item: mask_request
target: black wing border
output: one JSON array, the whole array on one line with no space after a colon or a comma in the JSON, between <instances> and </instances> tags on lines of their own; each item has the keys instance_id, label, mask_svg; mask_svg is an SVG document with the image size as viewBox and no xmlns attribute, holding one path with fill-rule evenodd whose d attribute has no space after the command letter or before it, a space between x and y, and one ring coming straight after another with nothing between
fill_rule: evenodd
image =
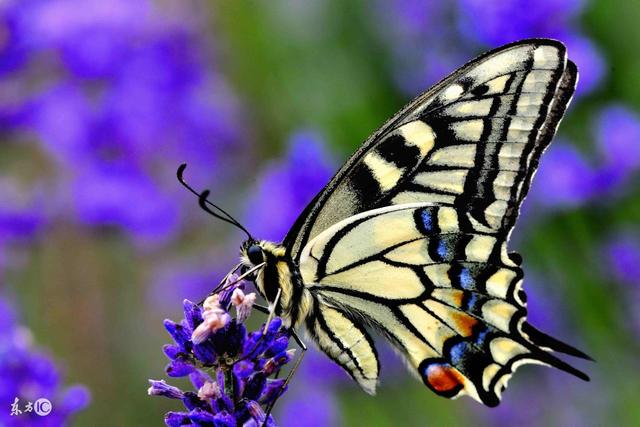
<instances>
[{"instance_id":1,"label":"black wing border","mask_svg":"<svg viewBox=\"0 0 640 427\"><path fill-rule=\"evenodd\" d=\"M529 45L535 48L543 46L551 46L556 48L566 56L566 47L561 41L547 38L530 38L513 42L488 51L473 59L442 79L412 100L368 137L362 145L356 150L323 188L302 211L285 237L282 243L291 259L297 262L303 247L307 242L312 227L305 227L309 220L317 215L340 182L377 141L418 106L438 92L457 77L466 73L469 69L490 57L518 46ZM573 90L569 90L566 83L564 87L566 96L562 98L563 102L557 102L548 113L539 137L541 142L539 151L534 154L528 176L524 178L521 201L527 193L541 155L552 139L559 123L573 94ZM567 61L567 69L574 70L568 74L574 87L577 80L577 68L571 61ZM296 249L295 245L301 232L305 233ZM513 218L511 222L515 222L517 214ZM563 77L559 89L564 81Z\"/></svg>"}]
</instances>

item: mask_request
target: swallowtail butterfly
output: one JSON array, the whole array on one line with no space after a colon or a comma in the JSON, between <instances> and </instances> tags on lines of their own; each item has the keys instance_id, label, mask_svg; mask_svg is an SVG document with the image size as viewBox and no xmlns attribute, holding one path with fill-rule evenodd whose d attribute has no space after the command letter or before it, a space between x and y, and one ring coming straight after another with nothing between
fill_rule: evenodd
<instances>
[{"instance_id":1,"label":"swallowtail butterfly","mask_svg":"<svg viewBox=\"0 0 640 427\"><path fill-rule=\"evenodd\" d=\"M434 393L451 399L466 394L488 406L497 405L511 375L520 366L531 362L553 366L588 381L588 376L551 354L555 351L586 359L586 354L537 330L527 322L526 295L522 288L523 274L520 255L507 251L509 237L543 151L549 145L575 89L578 71L574 63L567 60L565 46L556 40L530 39L503 46L471 61L416 98L370 136L304 210L281 244L250 238L241 245L241 269L249 274L274 313L293 331L302 327L329 358L346 370L367 393L374 394L379 375L379 360L368 328L380 333L402 354L409 367ZM218 210L217 216L244 229L237 221L205 199L209 192L200 193L200 206L215 206Z\"/></svg>"}]
</instances>

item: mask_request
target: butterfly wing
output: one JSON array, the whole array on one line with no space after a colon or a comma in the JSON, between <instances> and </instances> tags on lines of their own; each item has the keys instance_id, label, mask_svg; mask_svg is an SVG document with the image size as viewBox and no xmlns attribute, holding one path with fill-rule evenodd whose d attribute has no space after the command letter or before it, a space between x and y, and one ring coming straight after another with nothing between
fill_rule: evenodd
<instances>
[{"instance_id":1,"label":"butterfly wing","mask_svg":"<svg viewBox=\"0 0 640 427\"><path fill-rule=\"evenodd\" d=\"M574 90L577 74L575 65L567 60L564 45L554 40L534 39L514 43L485 54L466 65L411 102L369 138L307 207L287 235L283 243L294 261L298 261L302 248L312 239L331 226L353 215L380 207L413 202L430 202L457 207L466 213L460 219L477 229L509 232L516 218L541 154L551 140Z\"/></svg>"},{"instance_id":2,"label":"butterfly wing","mask_svg":"<svg viewBox=\"0 0 640 427\"><path fill-rule=\"evenodd\" d=\"M300 257L300 271L303 281L315 297L314 315L307 318L307 328L321 348L357 380L369 393L374 390L378 372L377 360L371 339L361 325L366 324L383 334L403 354L411 369L437 394L451 398L466 394L489 406L497 405L508 380L517 367L526 363L541 363L559 368L585 379L585 375L544 350L534 328L526 322L526 309L522 287L522 271L506 253L506 242L499 234L465 229L459 219L466 214L453 207L422 203L413 203L379 208L350 217L322 232L306 245ZM562 350L578 356L585 356L577 350L563 344Z\"/></svg>"}]
</instances>

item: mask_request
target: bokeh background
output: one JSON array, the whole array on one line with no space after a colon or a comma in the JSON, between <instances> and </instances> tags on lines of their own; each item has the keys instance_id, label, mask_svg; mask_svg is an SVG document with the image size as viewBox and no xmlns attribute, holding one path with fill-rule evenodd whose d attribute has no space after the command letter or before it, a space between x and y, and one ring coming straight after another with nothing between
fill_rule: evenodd
<instances>
[{"instance_id":1,"label":"bokeh background","mask_svg":"<svg viewBox=\"0 0 640 427\"><path fill-rule=\"evenodd\" d=\"M588 352L598 363L575 363L593 377L588 384L547 368L526 367L513 379L500 407L491 411L465 398L454 402L438 398L410 376L392 352L382 346L383 374L378 396L370 398L319 354L309 356L275 413L282 426L555 425L561 426L640 425L639 335L640 331L640 116L640 3L578 0L339 1L289 1L4 0L0 2L0 425L159 425L166 410L179 410L180 403L149 397L147 379L163 377L165 360L160 347L170 339L161 325L164 318L180 319L182 298L201 299L234 263L242 233L200 212L195 199L177 184L174 171L181 162L188 162L187 177L196 188L210 188L214 200L238 216L255 235L280 240L299 212L355 148L408 100L457 67L486 49L526 37L541 36L563 39L581 74L578 92L555 141L544 157L510 247L523 254L532 323ZM53 401L55 410L50 417L10 416L11 405L18 396L21 405L44 395Z\"/></svg>"}]
</instances>

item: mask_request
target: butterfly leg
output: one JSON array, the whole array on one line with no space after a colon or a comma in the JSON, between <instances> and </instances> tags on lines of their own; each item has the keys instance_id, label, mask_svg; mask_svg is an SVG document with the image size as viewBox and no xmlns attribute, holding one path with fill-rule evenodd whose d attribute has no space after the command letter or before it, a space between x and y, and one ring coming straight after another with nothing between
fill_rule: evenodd
<instances>
[{"instance_id":1,"label":"butterfly leg","mask_svg":"<svg viewBox=\"0 0 640 427\"><path fill-rule=\"evenodd\" d=\"M288 374L284 382L278 391L274 400L269 404L265 413L265 420L262 427L265 427L270 414L276 402L282 394L288 385L291 379L297 370L305 355L308 348L302 341L297 334L295 330L292 327L289 331L291 336L296 342L302 351L301 355L297 359L294 365L291 370Z\"/></svg>"},{"instance_id":2,"label":"butterfly leg","mask_svg":"<svg viewBox=\"0 0 640 427\"><path fill-rule=\"evenodd\" d=\"M302 351L301 355L296 361L293 367L286 377L285 381L278 392L275 399L271 402L267 408L265 417L265 421L263 427L265 426L269 416L276 402L281 395L284 390L297 370L305 355L308 348L303 342L292 327L289 331L291 336ZM252 307L265 314L271 315L272 313L269 307L261 306L263 305L254 304ZM268 320L267 323L268 326Z\"/></svg>"},{"instance_id":3,"label":"butterfly leg","mask_svg":"<svg viewBox=\"0 0 640 427\"><path fill-rule=\"evenodd\" d=\"M268 307L257 304L253 304L252 308L257 310L265 314L269 314L269 309Z\"/></svg>"},{"instance_id":4,"label":"butterfly leg","mask_svg":"<svg viewBox=\"0 0 640 427\"><path fill-rule=\"evenodd\" d=\"M281 293L281 288L279 288L275 298L272 304L269 304L267 321L266 321L263 333L266 333L272 319L273 319L275 312L275 307L277 306Z\"/></svg>"}]
</instances>

